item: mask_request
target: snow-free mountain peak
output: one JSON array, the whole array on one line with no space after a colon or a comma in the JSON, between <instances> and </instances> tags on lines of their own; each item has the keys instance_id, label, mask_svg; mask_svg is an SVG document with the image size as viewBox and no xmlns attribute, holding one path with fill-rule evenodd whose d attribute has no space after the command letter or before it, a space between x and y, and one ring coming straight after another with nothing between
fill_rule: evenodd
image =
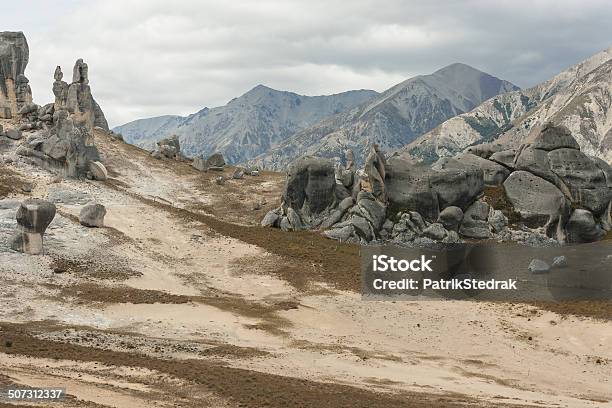
<instances>
[{"instance_id":1,"label":"snow-free mountain peak","mask_svg":"<svg viewBox=\"0 0 612 408\"><path fill-rule=\"evenodd\" d=\"M304 155L317 155L334 158L338 160L342 159L346 150L350 149L354 151L358 163L362 162L371 144L377 142L386 150L394 150L403 146L447 119L471 110L485 100L500 93L520 89L514 85L464 64L456 63L443 68L429 75L421 75L410 78L390 88L374 98L355 108L341 113L314 125L281 142L279 146L257 157L253 162L266 168L283 169L292 161Z\"/></svg>"},{"instance_id":2,"label":"snow-free mountain peak","mask_svg":"<svg viewBox=\"0 0 612 408\"><path fill-rule=\"evenodd\" d=\"M286 91L280 91L260 84L238 97L231 100L227 105L210 109L205 108L197 113L184 117L171 116L138 120L115 128L116 132L122 133L127 141L146 148L152 148L157 140L175 133L179 136L184 153L190 156L202 155L207 156L215 152L221 152L229 163L238 163L252 158L268 150L286 138L307 127L331 115L337 114L360 104L378 95L375 91L367 90L350 91L332 95L314 96L306 96Z\"/></svg>"}]
</instances>

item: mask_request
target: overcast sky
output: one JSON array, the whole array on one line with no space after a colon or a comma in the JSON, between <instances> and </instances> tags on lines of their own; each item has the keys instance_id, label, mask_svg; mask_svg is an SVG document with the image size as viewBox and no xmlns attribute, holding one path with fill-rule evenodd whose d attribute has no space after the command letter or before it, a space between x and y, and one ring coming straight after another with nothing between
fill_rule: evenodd
<instances>
[{"instance_id":1,"label":"overcast sky","mask_svg":"<svg viewBox=\"0 0 612 408\"><path fill-rule=\"evenodd\" d=\"M30 61L26 71L32 86L35 102L43 104L54 100L51 90L55 65L61 65L68 82L75 59L82 58L88 63L92 91L112 127L135 119L166 114L190 114L202 108L222 105L259 84L308 95L335 93L351 89L372 89L380 91L414 75L430 73L453 62L462 62L523 87L534 85L601 50L612 46L612 1L502 1L312 0L297 1L287 0L165 0L35 1L21 0L0 13L0 30L24 31L30 45Z\"/></svg>"}]
</instances>

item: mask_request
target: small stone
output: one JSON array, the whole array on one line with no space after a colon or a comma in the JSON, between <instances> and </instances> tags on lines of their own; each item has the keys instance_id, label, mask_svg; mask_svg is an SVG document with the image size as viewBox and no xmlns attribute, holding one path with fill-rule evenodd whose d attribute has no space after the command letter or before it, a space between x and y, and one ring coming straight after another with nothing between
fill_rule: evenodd
<instances>
[{"instance_id":1,"label":"small stone","mask_svg":"<svg viewBox=\"0 0 612 408\"><path fill-rule=\"evenodd\" d=\"M103 164L101 162L97 161L91 161L89 164L89 170L91 173L94 180L103 181L107 179L108 178L108 174L107 170Z\"/></svg>"},{"instance_id":2,"label":"small stone","mask_svg":"<svg viewBox=\"0 0 612 408\"><path fill-rule=\"evenodd\" d=\"M236 169L233 174L232 177L234 179L242 179L244 175L244 171L240 169Z\"/></svg>"},{"instance_id":3,"label":"small stone","mask_svg":"<svg viewBox=\"0 0 612 408\"><path fill-rule=\"evenodd\" d=\"M533 259L529 265L528 268L529 271L534 274L541 274L548 273L550 269L550 267L545 261L538 259Z\"/></svg>"},{"instance_id":4,"label":"small stone","mask_svg":"<svg viewBox=\"0 0 612 408\"><path fill-rule=\"evenodd\" d=\"M433 223L427 227L423 230L423 235L432 239L438 240L442 240L446 235L446 231L442 224L440 223Z\"/></svg>"},{"instance_id":5,"label":"small stone","mask_svg":"<svg viewBox=\"0 0 612 408\"><path fill-rule=\"evenodd\" d=\"M32 192L33 188L33 186L32 185L28 183L29 184L24 184L21 188L23 192L29 193Z\"/></svg>"},{"instance_id":6,"label":"small stone","mask_svg":"<svg viewBox=\"0 0 612 408\"><path fill-rule=\"evenodd\" d=\"M273 211L269 211L266 215L261 222L261 226L266 227L273 227L277 224L279 217L277 213Z\"/></svg>"},{"instance_id":7,"label":"small stone","mask_svg":"<svg viewBox=\"0 0 612 408\"><path fill-rule=\"evenodd\" d=\"M16 129L9 129L5 131L6 138L7 137L13 140L19 140L23 137L21 131Z\"/></svg>"},{"instance_id":8,"label":"small stone","mask_svg":"<svg viewBox=\"0 0 612 408\"><path fill-rule=\"evenodd\" d=\"M215 178L215 183L218 185L223 185L225 181L224 177L223 176L219 176Z\"/></svg>"},{"instance_id":9,"label":"small stone","mask_svg":"<svg viewBox=\"0 0 612 408\"><path fill-rule=\"evenodd\" d=\"M257 176L259 175L259 171L258 170L254 170L250 172L251 176Z\"/></svg>"},{"instance_id":10,"label":"small stone","mask_svg":"<svg viewBox=\"0 0 612 408\"><path fill-rule=\"evenodd\" d=\"M567 266L567 258L564 256L558 256L554 258L552 263L552 267L561 268L563 268Z\"/></svg>"}]
</instances>

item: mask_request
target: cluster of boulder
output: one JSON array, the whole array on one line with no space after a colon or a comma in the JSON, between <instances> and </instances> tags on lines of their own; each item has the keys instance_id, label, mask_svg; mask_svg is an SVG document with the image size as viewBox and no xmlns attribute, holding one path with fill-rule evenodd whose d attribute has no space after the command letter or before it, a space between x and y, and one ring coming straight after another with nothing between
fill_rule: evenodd
<instances>
[{"instance_id":1,"label":"cluster of boulder","mask_svg":"<svg viewBox=\"0 0 612 408\"><path fill-rule=\"evenodd\" d=\"M19 112L22 122L18 139L24 139L17 150L17 154L29 158L38 165L61 173L66 177L86 177L90 179L103 180L107 179L107 172L100 160L100 156L94 142L93 128L97 127L108 131L108 126L99 105L93 99L89 85L87 65L79 58L74 66L72 83L69 85L62 80L63 75L60 66L56 68L53 89L55 96L55 102L39 107L32 103L24 105ZM26 138L20 131L29 131Z\"/></svg>"},{"instance_id":2,"label":"cluster of boulder","mask_svg":"<svg viewBox=\"0 0 612 408\"><path fill-rule=\"evenodd\" d=\"M175 134L157 141L156 148L151 152L151 156L157 159L165 159L182 161L189 160L181 154L180 140ZM198 156L192 159L191 166L200 171L206 171L210 170L219 171L223 171L226 164L224 159L221 153L215 153L208 158L208 159Z\"/></svg>"},{"instance_id":3,"label":"cluster of boulder","mask_svg":"<svg viewBox=\"0 0 612 408\"><path fill-rule=\"evenodd\" d=\"M443 158L430 167L396 155L387 161L376 145L372 147L363 170L355 171L351 152L347 152L347 167L337 166L329 160L306 156L293 164L289 169L281 206L265 215L261 225L288 230L319 229L330 238L351 242L393 241L399 243L456 242L467 239L517 240L525 235L525 230L541 233L544 239L572 243L597 241L611 228L612 171L607 163L584 155L567 129L546 124L530 143L515 150L504 149L501 145L489 144L474 146L453 158ZM501 192L510 208L493 208L487 201L485 186ZM510 229L508 218L510 214L519 216L519 230Z\"/></svg>"},{"instance_id":4,"label":"cluster of boulder","mask_svg":"<svg viewBox=\"0 0 612 408\"><path fill-rule=\"evenodd\" d=\"M181 154L180 141L176 135L171 136L160 140L156 143L157 147L150 153L153 157L160 160L165 159L183 161L190 160ZM222 154L217 152L212 154L206 159L201 156L194 157L191 161L191 166L200 172L215 171L222 172L227 164ZM255 168L245 168L237 167L232 175L232 179L242 179L245 174L255 176L259 176L259 170ZM225 178L221 175L215 178L215 182L220 185L225 183Z\"/></svg>"},{"instance_id":5,"label":"cluster of boulder","mask_svg":"<svg viewBox=\"0 0 612 408\"><path fill-rule=\"evenodd\" d=\"M28 199L21 203L16 213L17 229L10 241L10 245L13 250L33 255L43 254L43 237L46 230L53 220L56 214L56 206L52 203L46 200L45 199ZM81 208L79 219L80 223L87 227L103 227L106 210L104 206L98 203L92 202Z\"/></svg>"}]
</instances>

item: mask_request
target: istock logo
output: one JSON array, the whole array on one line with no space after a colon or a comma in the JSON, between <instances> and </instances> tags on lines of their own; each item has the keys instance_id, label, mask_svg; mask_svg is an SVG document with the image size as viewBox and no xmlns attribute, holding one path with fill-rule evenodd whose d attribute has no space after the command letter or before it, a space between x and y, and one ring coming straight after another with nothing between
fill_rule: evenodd
<instances>
[{"instance_id":1,"label":"istock logo","mask_svg":"<svg viewBox=\"0 0 612 408\"><path fill-rule=\"evenodd\" d=\"M405 259L397 259L392 256L382 255L373 255L373 271L382 272L405 272L409 271L418 272L433 272L429 264L433 261L433 257L429 259L424 255L421 255L420 259L407 260Z\"/></svg>"}]
</instances>

